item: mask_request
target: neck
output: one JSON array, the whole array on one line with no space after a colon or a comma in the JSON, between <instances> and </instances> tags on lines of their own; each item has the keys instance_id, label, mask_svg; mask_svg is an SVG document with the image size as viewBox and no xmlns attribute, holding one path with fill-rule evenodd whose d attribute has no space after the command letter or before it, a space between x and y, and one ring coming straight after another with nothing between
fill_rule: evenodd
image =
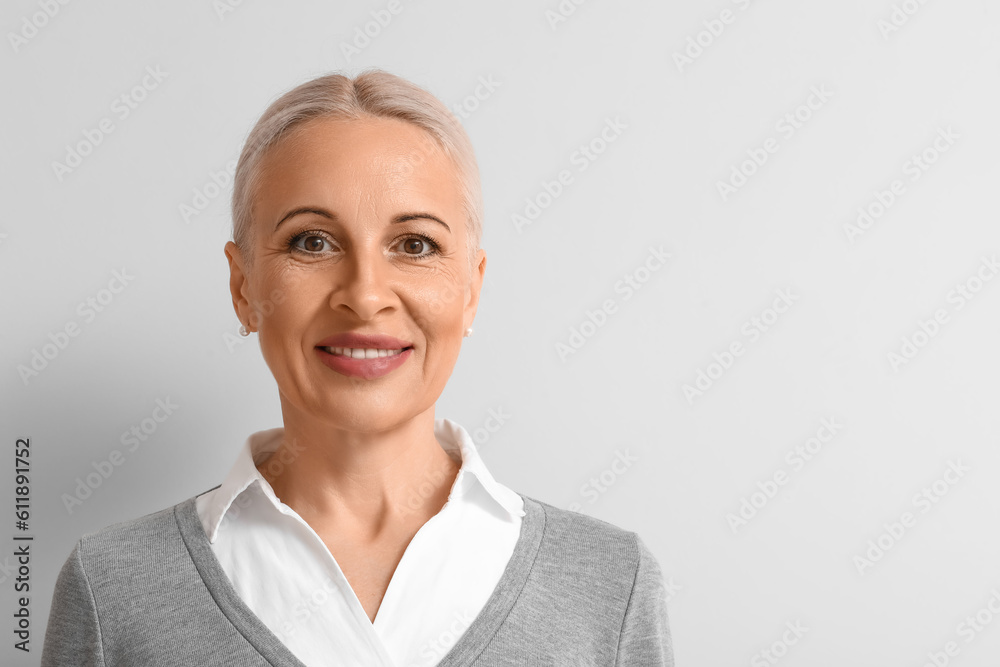
<instances>
[{"instance_id":1,"label":"neck","mask_svg":"<svg viewBox=\"0 0 1000 667\"><path fill-rule=\"evenodd\" d=\"M280 500L292 508L320 534L327 530L348 530L372 542L403 525L420 525L439 512L446 501L460 467L443 449L434 437L434 411L432 407L408 421L383 430L356 431L303 417L283 408L285 435L278 449L257 467Z\"/></svg>"}]
</instances>

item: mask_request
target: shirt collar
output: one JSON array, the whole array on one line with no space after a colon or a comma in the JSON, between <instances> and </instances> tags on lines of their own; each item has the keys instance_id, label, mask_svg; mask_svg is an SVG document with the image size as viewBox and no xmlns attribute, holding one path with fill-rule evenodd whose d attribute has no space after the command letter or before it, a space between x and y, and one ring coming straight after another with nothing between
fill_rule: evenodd
<instances>
[{"instance_id":1,"label":"shirt collar","mask_svg":"<svg viewBox=\"0 0 1000 667\"><path fill-rule=\"evenodd\" d=\"M256 467L256 463L264 460L280 446L284 432L283 426L256 432L247 438L226 478L210 497L206 510L205 528L210 541L215 542L220 525L236 499L254 483L279 510L283 505ZM496 481L488 470L468 432L460 424L448 419L440 418L435 420L434 433L438 442L450 457L461 465L449 495L449 500L467 493L470 485L478 483L495 502L510 516L522 518L525 514L522 497L512 490Z\"/></svg>"}]
</instances>

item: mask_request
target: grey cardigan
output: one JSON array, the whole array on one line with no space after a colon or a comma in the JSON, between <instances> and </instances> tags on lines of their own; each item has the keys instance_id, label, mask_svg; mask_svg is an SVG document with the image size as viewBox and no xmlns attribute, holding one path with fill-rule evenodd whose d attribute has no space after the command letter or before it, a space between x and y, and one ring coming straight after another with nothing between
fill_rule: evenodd
<instances>
[{"instance_id":1,"label":"grey cardigan","mask_svg":"<svg viewBox=\"0 0 1000 667\"><path fill-rule=\"evenodd\" d=\"M77 543L57 578L42 654L41 667L190 667L194 665L303 667L302 663L288 650L239 597L212 551L191 497L175 506L83 536ZM439 667L607 666L674 667L662 573L654 556L635 532L522 495L526 512L513 554L485 607L441 661Z\"/></svg>"}]
</instances>

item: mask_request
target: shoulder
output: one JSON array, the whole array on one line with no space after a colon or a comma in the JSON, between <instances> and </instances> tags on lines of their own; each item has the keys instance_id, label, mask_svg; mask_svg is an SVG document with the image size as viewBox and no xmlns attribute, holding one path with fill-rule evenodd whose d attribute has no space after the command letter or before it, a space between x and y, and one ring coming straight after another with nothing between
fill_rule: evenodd
<instances>
[{"instance_id":1,"label":"shoulder","mask_svg":"<svg viewBox=\"0 0 1000 667\"><path fill-rule=\"evenodd\" d=\"M523 495L526 503L535 503L543 511L546 537L566 542L575 542L583 546L592 545L634 547L638 551L638 537L637 533L589 515L570 510L559 508L548 503Z\"/></svg>"},{"instance_id":2,"label":"shoulder","mask_svg":"<svg viewBox=\"0 0 1000 667\"><path fill-rule=\"evenodd\" d=\"M195 496L163 509L113 524L80 537L56 579L42 665L163 664L168 651L171 664L203 664L204 646L224 645L226 651L232 650L233 633L205 582L204 561L197 562L192 555L211 548L198 542L200 527L195 510ZM183 633L183 642L178 646L177 639Z\"/></svg>"},{"instance_id":3,"label":"shoulder","mask_svg":"<svg viewBox=\"0 0 1000 667\"><path fill-rule=\"evenodd\" d=\"M621 583L631 585L642 561L653 556L637 533L597 518L577 512L556 507L548 503L523 495L527 512L529 504L534 504L540 511L543 522L543 536L539 557L552 560L556 566L565 568L570 576L581 576L592 575L620 579Z\"/></svg>"},{"instance_id":4,"label":"shoulder","mask_svg":"<svg viewBox=\"0 0 1000 667\"><path fill-rule=\"evenodd\" d=\"M191 510L196 497L191 497L176 504L142 516L118 522L84 535L77 542L69 560L76 559L92 585L99 585L103 582L120 581L123 575L130 576L169 567L189 560L188 551L178 525L177 512L186 509Z\"/></svg>"},{"instance_id":5,"label":"shoulder","mask_svg":"<svg viewBox=\"0 0 1000 667\"><path fill-rule=\"evenodd\" d=\"M614 646L619 664L667 665L672 663L655 657L669 637L666 625L665 593L659 564L638 533L584 514L559 508L523 495L528 529L521 534L539 535L537 551L527 568L525 589L519 594L519 621L527 628L558 637L572 627L572 646L562 647L568 651L584 651L591 655L598 655Z\"/></svg>"},{"instance_id":6,"label":"shoulder","mask_svg":"<svg viewBox=\"0 0 1000 667\"><path fill-rule=\"evenodd\" d=\"M80 539L80 543L89 550L103 550L107 548L119 547L126 543L146 540L153 536L167 534L176 528L175 511L186 504L195 501L193 496L171 506L137 517L113 523L98 530L84 534Z\"/></svg>"}]
</instances>

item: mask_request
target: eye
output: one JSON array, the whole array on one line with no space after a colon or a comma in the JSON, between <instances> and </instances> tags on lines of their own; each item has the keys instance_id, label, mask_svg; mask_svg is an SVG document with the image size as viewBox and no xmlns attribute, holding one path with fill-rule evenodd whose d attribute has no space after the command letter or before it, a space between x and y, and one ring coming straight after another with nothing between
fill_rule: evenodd
<instances>
[{"instance_id":1,"label":"eye","mask_svg":"<svg viewBox=\"0 0 1000 667\"><path fill-rule=\"evenodd\" d=\"M317 230L305 231L293 236L288 240L287 245L290 250L301 254L316 256L336 250L336 246L326 234ZM422 235L411 235L400 239L396 244L396 248L406 257L412 259L421 259L440 254L441 246L432 238Z\"/></svg>"},{"instance_id":2,"label":"eye","mask_svg":"<svg viewBox=\"0 0 1000 667\"><path fill-rule=\"evenodd\" d=\"M440 246L431 238L420 235L404 237L397 247L402 246L403 250L403 254L413 258L422 258L438 254L440 250Z\"/></svg>"},{"instance_id":3,"label":"eye","mask_svg":"<svg viewBox=\"0 0 1000 667\"><path fill-rule=\"evenodd\" d=\"M293 237L288 244L290 248L309 254L318 254L333 248L327 237L316 232L304 232Z\"/></svg>"}]
</instances>

